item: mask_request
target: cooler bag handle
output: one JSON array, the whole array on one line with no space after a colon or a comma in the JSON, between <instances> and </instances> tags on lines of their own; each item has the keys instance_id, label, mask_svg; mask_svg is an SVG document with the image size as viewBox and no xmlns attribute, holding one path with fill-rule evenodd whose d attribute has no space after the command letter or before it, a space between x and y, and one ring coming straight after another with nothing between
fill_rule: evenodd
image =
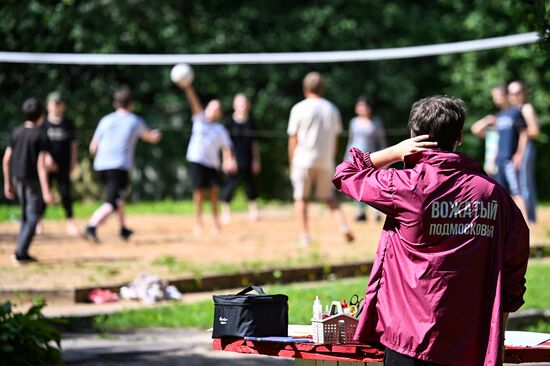
<instances>
[{"instance_id":1,"label":"cooler bag handle","mask_svg":"<svg viewBox=\"0 0 550 366\"><path fill-rule=\"evenodd\" d=\"M263 289L263 288L251 284L246 288L235 295L243 295L249 292L254 290L255 291L259 294L262 295L266 295L266 294Z\"/></svg>"}]
</instances>

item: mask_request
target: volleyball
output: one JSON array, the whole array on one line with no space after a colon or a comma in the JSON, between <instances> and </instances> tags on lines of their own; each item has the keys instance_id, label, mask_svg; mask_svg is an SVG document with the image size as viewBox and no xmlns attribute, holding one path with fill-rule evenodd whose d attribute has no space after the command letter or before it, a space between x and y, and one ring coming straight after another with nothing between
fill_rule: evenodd
<instances>
[{"instance_id":1,"label":"volleyball","mask_svg":"<svg viewBox=\"0 0 550 366\"><path fill-rule=\"evenodd\" d=\"M194 74L193 70L190 65L183 63L179 63L174 66L171 70L170 77L175 84L187 86L191 84L194 78Z\"/></svg>"}]
</instances>

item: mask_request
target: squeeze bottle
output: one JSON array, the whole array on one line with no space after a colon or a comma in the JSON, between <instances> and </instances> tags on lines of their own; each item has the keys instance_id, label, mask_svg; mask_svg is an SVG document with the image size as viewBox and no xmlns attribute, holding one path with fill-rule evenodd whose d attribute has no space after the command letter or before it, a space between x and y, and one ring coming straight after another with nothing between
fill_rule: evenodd
<instances>
[{"instance_id":1,"label":"squeeze bottle","mask_svg":"<svg viewBox=\"0 0 550 366\"><path fill-rule=\"evenodd\" d=\"M323 308L320 300L318 296L317 295L313 304L313 320L322 320L322 318Z\"/></svg>"}]
</instances>

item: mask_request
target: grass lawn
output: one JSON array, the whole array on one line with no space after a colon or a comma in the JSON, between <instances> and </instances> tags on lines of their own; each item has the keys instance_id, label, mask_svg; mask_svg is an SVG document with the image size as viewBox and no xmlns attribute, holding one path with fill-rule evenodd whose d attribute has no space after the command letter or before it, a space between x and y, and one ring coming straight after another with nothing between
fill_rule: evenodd
<instances>
[{"instance_id":1,"label":"grass lawn","mask_svg":"<svg viewBox=\"0 0 550 366\"><path fill-rule=\"evenodd\" d=\"M182 200L180 201L166 200L160 201L144 201L127 204L126 209L127 214L156 214L191 215L193 212L193 207L192 200ZM89 218L102 202L75 202L73 206L74 214L75 218ZM0 221L17 220L21 214L21 207L16 203L0 204ZM239 212L247 210L247 202L243 193L239 190L231 204L232 210ZM65 219L64 211L61 205L57 204L49 207L44 218L48 219ZM259 204L262 206L265 202L259 199ZM209 208L208 203L205 207L208 212Z\"/></svg>"},{"instance_id":2,"label":"grass lawn","mask_svg":"<svg viewBox=\"0 0 550 366\"><path fill-rule=\"evenodd\" d=\"M193 212L192 200L182 200L178 201L170 200L162 200L160 201L144 201L132 203L128 203L126 207L126 212L131 215L134 214L158 214L191 215ZM75 202L73 206L74 214L76 218L89 218L92 214L101 204L101 202ZM7 204L0 204L0 221L17 220L21 214L21 208L16 202ZM239 212L247 210L247 201L244 192L238 190L231 204L232 210ZM59 204L48 207L45 218L48 219L65 219L63 207ZM259 203L260 207L265 206L268 202L260 198ZM550 201L540 202L540 205L546 207L550 206ZM269 201L270 204L279 204L284 203L281 201ZM205 205L206 210L209 210L209 205Z\"/></svg>"},{"instance_id":3,"label":"grass lawn","mask_svg":"<svg viewBox=\"0 0 550 366\"><path fill-rule=\"evenodd\" d=\"M180 304L151 309L131 310L107 316L100 316L95 319L95 323L98 328L105 331L112 331L151 327L197 327L206 329L212 326L213 308L213 301L204 301L192 304ZM328 304L332 300L348 299L353 294L363 294L367 281L366 277L340 280L329 282L283 285L269 285L264 288L267 293L282 293L289 296L289 324L306 324L310 322L313 301L318 294L323 304ZM525 296L526 303L522 309L544 309L550 307L550 289L547 285L550 281L550 263L531 262L527 275L527 292ZM550 332L550 324L541 322L530 326L524 330Z\"/></svg>"}]
</instances>

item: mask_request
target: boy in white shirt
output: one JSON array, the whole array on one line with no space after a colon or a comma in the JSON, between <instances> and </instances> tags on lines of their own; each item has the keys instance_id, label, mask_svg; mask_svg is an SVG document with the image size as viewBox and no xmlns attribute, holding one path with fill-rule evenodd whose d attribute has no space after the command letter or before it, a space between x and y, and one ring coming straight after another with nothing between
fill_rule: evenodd
<instances>
[{"instance_id":1,"label":"boy in white shirt","mask_svg":"<svg viewBox=\"0 0 550 366\"><path fill-rule=\"evenodd\" d=\"M221 167L225 173L234 172L236 167L232 154L232 143L228 132L220 122L223 112L220 101L216 99L211 100L204 109L196 92L190 84L181 83L179 86L183 89L191 107L193 124L191 136L186 157L190 164L189 170L191 178L195 216L195 234L201 234L203 230L202 210L204 198L207 194L211 202L214 228L216 233L220 232L221 227L218 215L218 196L221 179L219 173ZM223 156L223 165L220 159L220 150Z\"/></svg>"}]
</instances>

